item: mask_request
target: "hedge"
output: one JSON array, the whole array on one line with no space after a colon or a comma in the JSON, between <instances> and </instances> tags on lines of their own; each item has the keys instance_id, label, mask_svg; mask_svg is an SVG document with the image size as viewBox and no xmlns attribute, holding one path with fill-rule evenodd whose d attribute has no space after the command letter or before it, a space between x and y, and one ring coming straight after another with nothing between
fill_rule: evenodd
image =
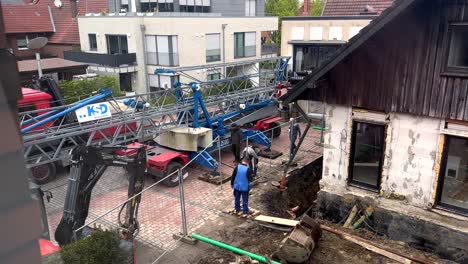
<instances>
[{"instance_id":1,"label":"hedge","mask_svg":"<svg viewBox=\"0 0 468 264\"><path fill-rule=\"evenodd\" d=\"M112 90L114 96L119 96L123 95L119 88L117 78L110 76L101 76L91 79L76 80L68 81L60 81L59 85L61 93L65 99L65 104L70 104L80 100L84 99L93 95L93 92L97 91L101 88L108 88Z\"/></svg>"},{"instance_id":2,"label":"hedge","mask_svg":"<svg viewBox=\"0 0 468 264\"><path fill-rule=\"evenodd\" d=\"M120 248L120 240L118 234L114 231L94 231L92 234L62 248L60 252L63 262L67 264L80 264L84 263L89 264L114 264L127 263L129 259L129 253Z\"/></svg>"}]
</instances>

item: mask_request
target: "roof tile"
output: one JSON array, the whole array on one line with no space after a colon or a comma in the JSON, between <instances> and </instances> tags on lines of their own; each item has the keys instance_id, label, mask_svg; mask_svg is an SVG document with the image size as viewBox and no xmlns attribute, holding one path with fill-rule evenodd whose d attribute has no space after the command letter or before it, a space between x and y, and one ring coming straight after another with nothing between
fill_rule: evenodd
<instances>
[{"instance_id":1,"label":"roof tile","mask_svg":"<svg viewBox=\"0 0 468 264\"><path fill-rule=\"evenodd\" d=\"M5 33L22 33L53 32L53 27L48 10L47 6L23 5L2 5L2 10L5 28Z\"/></svg>"},{"instance_id":2,"label":"roof tile","mask_svg":"<svg viewBox=\"0 0 468 264\"><path fill-rule=\"evenodd\" d=\"M366 8L366 6L370 6L379 14L387 8L391 6L394 0L327 0L323 12L322 16L344 16L363 15Z\"/></svg>"},{"instance_id":3,"label":"roof tile","mask_svg":"<svg viewBox=\"0 0 468 264\"><path fill-rule=\"evenodd\" d=\"M77 18L72 17L71 0L61 0L62 6L59 8L54 5L54 0L39 0L34 4L28 4L20 3L16 5L10 4L1 6L4 17L6 33L23 33L46 32L53 32L53 26L48 9L50 7L56 31L49 38L49 43L64 44L80 44L79 38L78 23ZM83 16L87 13L96 13L108 10L108 0L77 0L78 16Z\"/></svg>"}]
</instances>

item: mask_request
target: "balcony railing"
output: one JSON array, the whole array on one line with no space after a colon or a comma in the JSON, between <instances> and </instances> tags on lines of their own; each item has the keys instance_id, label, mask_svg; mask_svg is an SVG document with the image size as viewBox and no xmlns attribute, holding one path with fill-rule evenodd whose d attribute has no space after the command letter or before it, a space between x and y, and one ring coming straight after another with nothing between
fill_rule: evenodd
<instances>
[{"instance_id":1,"label":"balcony railing","mask_svg":"<svg viewBox=\"0 0 468 264\"><path fill-rule=\"evenodd\" d=\"M261 53L262 55L273 54L277 54L278 49L278 45L276 44L265 44L261 46Z\"/></svg>"},{"instance_id":2,"label":"balcony railing","mask_svg":"<svg viewBox=\"0 0 468 264\"><path fill-rule=\"evenodd\" d=\"M120 54L106 54L92 53L77 51L64 51L64 58L68 60L92 64L114 67L119 67L123 65L136 65L136 53Z\"/></svg>"}]
</instances>

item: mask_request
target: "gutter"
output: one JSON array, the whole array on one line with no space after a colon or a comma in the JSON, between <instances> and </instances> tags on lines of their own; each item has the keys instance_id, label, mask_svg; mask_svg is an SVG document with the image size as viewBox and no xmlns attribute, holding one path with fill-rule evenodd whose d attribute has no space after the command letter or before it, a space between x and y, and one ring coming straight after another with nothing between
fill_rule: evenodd
<instances>
[{"instance_id":1,"label":"gutter","mask_svg":"<svg viewBox=\"0 0 468 264\"><path fill-rule=\"evenodd\" d=\"M53 29L54 34L56 31L56 27L54 21L54 20L50 6L48 4L48 10L51 22Z\"/></svg>"}]
</instances>

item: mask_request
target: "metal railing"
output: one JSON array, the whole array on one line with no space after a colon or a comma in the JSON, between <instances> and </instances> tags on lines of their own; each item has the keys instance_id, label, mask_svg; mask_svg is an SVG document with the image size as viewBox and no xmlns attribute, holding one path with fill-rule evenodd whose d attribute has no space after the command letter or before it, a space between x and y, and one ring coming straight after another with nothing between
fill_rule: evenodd
<instances>
[{"instance_id":1,"label":"metal railing","mask_svg":"<svg viewBox=\"0 0 468 264\"><path fill-rule=\"evenodd\" d=\"M125 65L136 65L136 53L116 54L109 54L93 53L78 51L64 51L64 58L68 60L86 63L114 67L119 67Z\"/></svg>"},{"instance_id":2,"label":"metal railing","mask_svg":"<svg viewBox=\"0 0 468 264\"><path fill-rule=\"evenodd\" d=\"M261 53L262 55L273 54L277 54L278 50L278 45L276 44L265 44L261 46Z\"/></svg>"},{"instance_id":3,"label":"metal railing","mask_svg":"<svg viewBox=\"0 0 468 264\"><path fill-rule=\"evenodd\" d=\"M210 154L219 164L219 176L214 176L211 183L203 183L196 177L208 174L210 172L203 173L199 167L194 161L198 158L201 152L178 170L150 184L135 196L142 195L139 213L139 229L134 245L141 246L152 255L152 260L146 263L165 263L166 259L164 256L179 246L182 239L189 239L192 232L196 232L200 228L220 217L229 216L223 213L227 204L231 204L233 198L230 183L223 181L236 165L232 161L232 154L226 150L220 149ZM81 230L85 227L101 226L101 228L114 230L119 228L117 219L119 209L132 199L126 197L126 172L122 169L120 175L115 171L111 171L101 179L93 192L93 197L89 212L89 219L85 225L75 231ZM269 136L272 142L271 149L284 153L277 158L260 157L258 175L253 184L252 188L256 188L254 183L261 183L278 180L278 176L283 174L285 166L284 162L288 157L289 142L287 118L278 121L278 125L264 132ZM309 159L314 155L321 155L320 134L317 130L312 130L306 136L303 143L294 159L297 162ZM179 187L170 188L162 185L161 183L178 173ZM56 206L49 216L52 234L56 225L58 212ZM55 197L65 196L66 186L55 186L51 189ZM304 132L305 123L301 123L302 117L296 118ZM212 140L211 144L219 144L219 137ZM246 138L245 145L250 144L250 139ZM281 135L276 134L277 130L281 130ZM255 204L251 207L258 209ZM185 177L190 173L190 178Z\"/></svg>"}]
</instances>

